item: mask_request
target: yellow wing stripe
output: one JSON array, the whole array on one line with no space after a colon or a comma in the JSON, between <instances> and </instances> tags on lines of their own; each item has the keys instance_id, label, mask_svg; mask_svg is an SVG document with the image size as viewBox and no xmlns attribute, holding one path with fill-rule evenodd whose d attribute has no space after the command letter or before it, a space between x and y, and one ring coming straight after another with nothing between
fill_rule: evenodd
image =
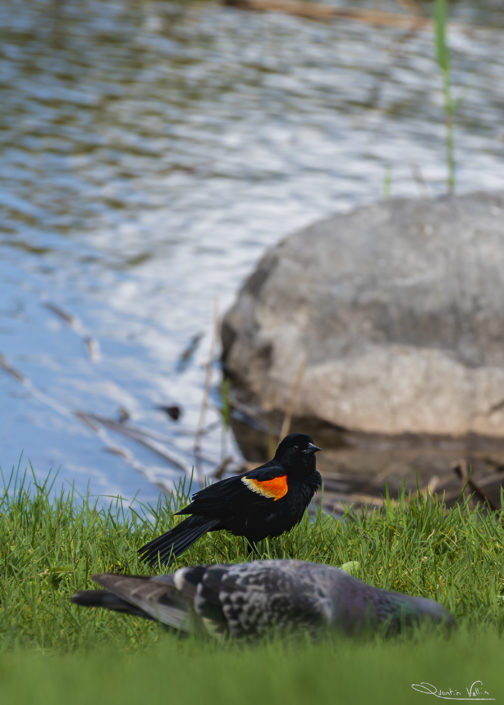
<instances>
[{"instance_id":1,"label":"yellow wing stripe","mask_svg":"<svg viewBox=\"0 0 504 705\"><path fill-rule=\"evenodd\" d=\"M288 489L287 476L284 475L270 480L261 481L253 478L249 478L245 476L241 478L242 482L252 491L265 497L271 498L275 501L279 500L287 493Z\"/></svg>"}]
</instances>

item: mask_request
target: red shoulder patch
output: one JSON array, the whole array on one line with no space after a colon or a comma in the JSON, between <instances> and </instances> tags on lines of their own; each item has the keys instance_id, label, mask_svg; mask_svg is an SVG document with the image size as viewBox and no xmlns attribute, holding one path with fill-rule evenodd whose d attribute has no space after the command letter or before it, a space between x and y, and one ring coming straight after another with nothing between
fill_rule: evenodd
<instances>
[{"instance_id":1,"label":"red shoulder patch","mask_svg":"<svg viewBox=\"0 0 504 705\"><path fill-rule=\"evenodd\" d=\"M276 501L282 498L287 493L288 489L287 476L283 475L272 479L261 481L253 478L249 478L245 476L241 478L242 482L252 491L265 497L270 498Z\"/></svg>"}]
</instances>

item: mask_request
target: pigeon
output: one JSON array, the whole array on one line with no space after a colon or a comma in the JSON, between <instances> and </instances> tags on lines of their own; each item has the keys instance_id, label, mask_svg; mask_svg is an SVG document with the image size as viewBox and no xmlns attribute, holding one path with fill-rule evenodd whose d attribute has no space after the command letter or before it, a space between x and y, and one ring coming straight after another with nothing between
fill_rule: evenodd
<instances>
[{"instance_id":1,"label":"pigeon","mask_svg":"<svg viewBox=\"0 0 504 705\"><path fill-rule=\"evenodd\" d=\"M321 485L321 477L316 469L315 454L319 449L308 434L294 433L286 436L278 446L274 458L258 468L213 484L194 494L191 503L176 514L181 515L191 515L171 530L154 539L140 548L138 552L142 560L154 568L160 563L167 566L207 532L225 529L236 535L246 537L252 547L261 539L277 536L290 529L300 521L315 492Z\"/></svg>"},{"instance_id":2,"label":"pigeon","mask_svg":"<svg viewBox=\"0 0 504 705\"><path fill-rule=\"evenodd\" d=\"M353 634L384 625L386 633L399 631L402 627L425 619L450 625L455 623L451 614L438 603L426 598L411 596L372 587L336 567L296 560L255 560L247 563L183 567L170 574L151 577L101 574L92 578L106 590L83 590L70 598L76 604L89 607L101 607L154 620L182 632L201 631L217 636L244 639L263 637L271 633L284 634L301 630L314 635L332 628L346 634Z\"/></svg>"}]
</instances>

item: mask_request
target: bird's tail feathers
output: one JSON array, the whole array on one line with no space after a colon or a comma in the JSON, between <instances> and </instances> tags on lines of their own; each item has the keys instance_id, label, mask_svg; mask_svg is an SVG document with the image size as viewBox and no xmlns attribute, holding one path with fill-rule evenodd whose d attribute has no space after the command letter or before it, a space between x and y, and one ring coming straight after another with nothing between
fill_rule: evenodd
<instances>
[{"instance_id":1,"label":"bird's tail feathers","mask_svg":"<svg viewBox=\"0 0 504 705\"><path fill-rule=\"evenodd\" d=\"M142 560L154 569L158 565L158 561L163 565L168 566L172 563L174 559L186 550L196 541L207 532L216 528L219 524L219 520L210 520L203 517L195 516L190 516L171 530L154 539L140 548L138 552Z\"/></svg>"},{"instance_id":2,"label":"bird's tail feathers","mask_svg":"<svg viewBox=\"0 0 504 705\"><path fill-rule=\"evenodd\" d=\"M82 590L71 596L71 601L76 604L87 607L96 607L105 608L114 611L130 614L147 618L151 617L139 609L123 600L113 593L105 590Z\"/></svg>"},{"instance_id":3,"label":"bird's tail feathers","mask_svg":"<svg viewBox=\"0 0 504 705\"><path fill-rule=\"evenodd\" d=\"M142 576L130 576L106 574L92 576L95 581L104 586L106 590L81 590L71 597L72 602L86 607L100 607L158 621L168 626L185 631L191 630L191 624L187 617L188 609L188 604L173 585L173 575L150 578Z\"/></svg>"}]
</instances>

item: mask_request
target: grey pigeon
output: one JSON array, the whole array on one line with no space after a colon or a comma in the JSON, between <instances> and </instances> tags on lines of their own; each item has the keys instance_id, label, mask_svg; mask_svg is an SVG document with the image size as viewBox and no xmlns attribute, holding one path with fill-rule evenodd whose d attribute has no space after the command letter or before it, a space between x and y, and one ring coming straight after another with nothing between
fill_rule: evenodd
<instances>
[{"instance_id":1,"label":"grey pigeon","mask_svg":"<svg viewBox=\"0 0 504 705\"><path fill-rule=\"evenodd\" d=\"M258 560L239 564L184 567L170 574L149 577L102 574L93 576L94 580L107 589L80 591L71 598L74 603L91 607L102 607L155 620L182 631L189 632L199 625L211 634L244 637L263 636L271 631L281 633L302 629L312 633L334 627L345 633L352 633L384 623L393 631L424 618L453 625L453 616L438 603L422 597L415 597L372 587L337 568L319 564L294 560Z\"/></svg>"}]
</instances>

